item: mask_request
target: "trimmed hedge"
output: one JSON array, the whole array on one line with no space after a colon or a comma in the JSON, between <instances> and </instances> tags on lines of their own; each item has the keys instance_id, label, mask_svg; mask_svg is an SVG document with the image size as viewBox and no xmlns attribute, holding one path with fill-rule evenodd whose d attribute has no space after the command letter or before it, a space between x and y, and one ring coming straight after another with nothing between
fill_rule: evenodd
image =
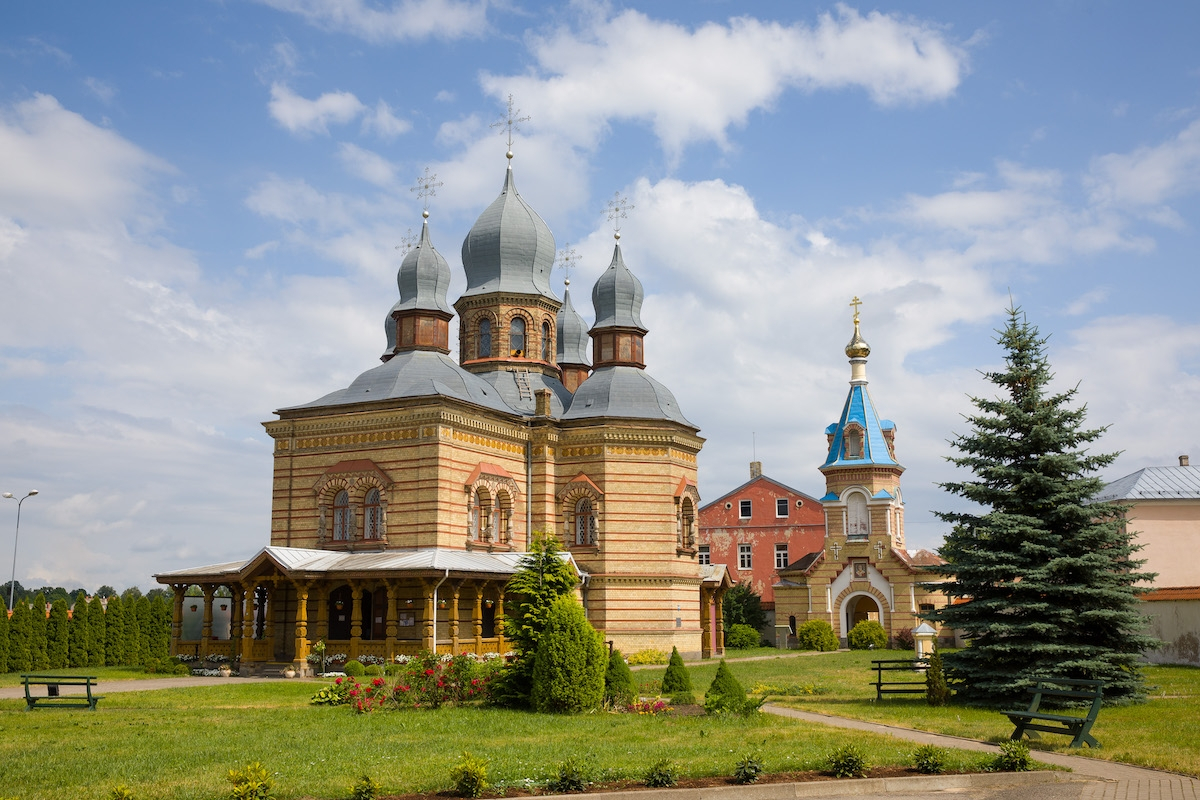
<instances>
[{"instance_id":1,"label":"trimmed hedge","mask_svg":"<svg viewBox=\"0 0 1200 800\"><path fill-rule=\"evenodd\" d=\"M798 650L833 651L839 649L839 641L828 621L824 620L810 620L797 627L795 637Z\"/></svg>"},{"instance_id":2,"label":"trimmed hedge","mask_svg":"<svg viewBox=\"0 0 1200 800\"><path fill-rule=\"evenodd\" d=\"M850 649L858 650L865 649L885 649L887 645L887 634L879 622L872 620L865 620L856 624L849 632L847 638Z\"/></svg>"},{"instance_id":3,"label":"trimmed hedge","mask_svg":"<svg viewBox=\"0 0 1200 800\"><path fill-rule=\"evenodd\" d=\"M732 649L747 649L757 647L761 638L757 630L748 625L742 624L735 624L725 631L725 647Z\"/></svg>"}]
</instances>

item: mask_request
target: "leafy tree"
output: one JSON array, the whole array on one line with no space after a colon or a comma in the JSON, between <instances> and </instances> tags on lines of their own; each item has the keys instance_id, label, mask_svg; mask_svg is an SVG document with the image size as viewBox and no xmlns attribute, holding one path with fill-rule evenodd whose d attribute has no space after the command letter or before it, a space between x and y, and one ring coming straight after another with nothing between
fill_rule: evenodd
<instances>
[{"instance_id":1,"label":"leafy tree","mask_svg":"<svg viewBox=\"0 0 1200 800\"><path fill-rule=\"evenodd\" d=\"M924 616L962 632L971 646L943 657L960 696L969 703L1006 704L1023 701L1033 676L1103 679L1106 700L1139 699L1143 694L1139 654L1158 643L1143 633L1144 621L1137 608L1137 583L1152 580L1134 557L1138 548L1123 525L1124 506L1091 500L1103 486L1095 472L1113 463L1116 454L1090 454L1086 448L1106 430L1084 428L1086 406L1073 407L1078 387L1052 394L1046 340L1015 306L997 340L1004 351L1004 366L983 376L999 390L997 398L972 397L977 413L967 418L973 430L952 442L959 454L949 459L974 477L944 484L945 489L982 509L938 514L954 526L940 552L947 563L931 570L949 579L937 586L958 601Z\"/></svg>"},{"instance_id":2,"label":"leafy tree","mask_svg":"<svg viewBox=\"0 0 1200 800\"><path fill-rule=\"evenodd\" d=\"M24 601L28 592L19 581L10 581L0 584L0 592L2 592L4 605L7 609L10 593L10 587L15 586L15 590L12 590L14 606L20 602Z\"/></svg>"},{"instance_id":3,"label":"leafy tree","mask_svg":"<svg viewBox=\"0 0 1200 800\"><path fill-rule=\"evenodd\" d=\"M169 603L173 601L173 594L171 590L163 587L157 587L146 592L145 597L152 599L155 597L160 597Z\"/></svg>"},{"instance_id":4,"label":"leafy tree","mask_svg":"<svg viewBox=\"0 0 1200 800\"><path fill-rule=\"evenodd\" d=\"M85 593L82 589L77 592L72 608L69 629L69 665L74 668L88 666L89 641L90 637L89 608Z\"/></svg>"},{"instance_id":5,"label":"leafy tree","mask_svg":"<svg viewBox=\"0 0 1200 800\"><path fill-rule=\"evenodd\" d=\"M516 596L516 614L506 614L503 625L505 636L513 645L516 657L500 674L494 684L494 703L523 708L529 706L538 640L547 623L553 602L562 596L572 593L579 579L572 565L561 558L557 539L552 535L536 531L528 551L522 558L516 571L506 585L506 595Z\"/></svg>"},{"instance_id":6,"label":"leafy tree","mask_svg":"<svg viewBox=\"0 0 1200 800\"><path fill-rule=\"evenodd\" d=\"M748 625L756 631L760 631L767 625L767 617L762 607L761 598L748 583L739 583L725 593L722 603L724 628L728 630L737 624Z\"/></svg>"},{"instance_id":7,"label":"leafy tree","mask_svg":"<svg viewBox=\"0 0 1200 800\"><path fill-rule=\"evenodd\" d=\"M126 588L121 595L123 601L129 605L131 597L135 601L142 596L142 592L137 586Z\"/></svg>"},{"instance_id":8,"label":"leafy tree","mask_svg":"<svg viewBox=\"0 0 1200 800\"><path fill-rule=\"evenodd\" d=\"M117 595L115 588L109 585L102 585L96 592L96 596L106 599Z\"/></svg>"},{"instance_id":9,"label":"leafy tree","mask_svg":"<svg viewBox=\"0 0 1200 800\"><path fill-rule=\"evenodd\" d=\"M685 692L691 692L693 688L689 673L676 647L673 647L669 662L661 683L661 690L664 695L672 695Z\"/></svg>"},{"instance_id":10,"label":"leafy tree","mask_svg":"<svg viewBox=\"0 0 1200 800\"><path fill-rule=\"evenodd\" d=\"M587 620L584 610L570 593L554 599L546 618L546 624L539 636L532 678L531 702L536 711L546 713L576 713L598 709L604 696L607 659L603 639Z\"/></svg>"},{"instance_id":11,"label":"leafy tree","mask_svg":"<svg viewBox=\"0 0 1200 800\"><path fill-rule=\"evenodd\" d=\"M9 617L6 606L0 612L0 674L11 671L8 664L9 644Z\"/></svg>"},{"instance_id":12,"label":"leafy tree","mask_svg":"<svg viewBox=\"0 0 1200 800\"><path fill-rule=\"evenodd\" d=\"M44 595L39 592L34 595L30 608L30 636L29 640L30 654L30 668L34 671L43 671L49 668L49 663L47 653L47 622L46 603Z\"/></svg>"},{"instance_id":13,"label":"leafy tree","mask_svg":"<svg viewBox=\"0 0 1200 800\"><path fill-rule=\"evenodd\" d=\"M125 654L125 620L124 605L120 597L114 593L108 596L108 601L105 613L105 661L110 667L129 664Z\"/></svg>"},{"instance_id":14,"label":"leafy tree","mask_svg":"<svg viewBox=\"0 0 1200 800\"><path fill-rule=\"evenodd\" d=\"M104 609L101 599L98 595L93 597L89 604L88 617L88 667L97 667L105 665L105 620Z\"/></svg>"},{"instance_id":15,"label":"leafy tree","mask_svg":"<svg viewBox=\"0 0 1200 800\"><path fill-rule=\"evenodd\" d=\"M66 599L59 597L52 602L49 618L47 622L47 649L48 665L50 669L63 669L69 666L69 626L68 607Z\"/></svg>"},{"instance_id":16,"label":"leafy tree","mask_svg":"<svg viewBox=\"0 0 1200 800\"><path fill-rule=\"evenodd\" d=\"M627 707L633 703L637 695L637 688L630 669L620 651L614 648L610 654L605 675L604 701L615 708Z\"/></svg>"},{"instance_id":17,"label":"leafy tree","mask_svg":"<svg viewBox=\"0 0 1200 800\"><path fill-rule=\"evenodd\" d=\"M10 621L9 632L8 672L26 672L31 669L32 663L30 641L32 621L32 616L28 604L23 602L16 602Z\"/></svg>"}]
</instances>

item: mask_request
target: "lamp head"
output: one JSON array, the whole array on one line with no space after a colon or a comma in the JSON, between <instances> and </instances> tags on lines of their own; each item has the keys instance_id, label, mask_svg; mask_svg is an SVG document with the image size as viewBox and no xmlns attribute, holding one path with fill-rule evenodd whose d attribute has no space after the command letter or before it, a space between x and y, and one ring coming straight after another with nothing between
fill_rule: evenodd
<instances>
[{"instance_id":1,"label":"lamp head","mask_svg":"<svg viewBox=\"0 0 1200 800\"><path fill-rule=\"evenodd\" d=\"M10 492L5 492L2 496L7 499L14 499L14 495Z\"/></svg>"},{"instance_id":2,"label":"lamp head","mask_svg":"<svg viewBox=\"0 0 1200 800\"><path fill-rule=\"evenodd\" d=\"M27 496L33 496L39 494L39 490L33 489L28 492Z\"/></svg>"}]
</instances>

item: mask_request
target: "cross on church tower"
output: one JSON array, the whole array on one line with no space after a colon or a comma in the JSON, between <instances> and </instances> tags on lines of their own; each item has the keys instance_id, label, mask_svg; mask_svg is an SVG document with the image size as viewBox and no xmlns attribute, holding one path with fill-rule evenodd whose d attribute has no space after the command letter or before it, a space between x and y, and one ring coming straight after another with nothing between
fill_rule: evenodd
<instances>
[{"instance_id":1,"label":"cross on church tower","mask_svg":"<svg viewBox=\"0 0 1200 800\"><path fill-rule=\"evenodd\" d=\"M854 317L853 321L856 325L860 322L859 313L859 308L862 304L862 301L855 295L849 305L854 308Z\"/></svg>"},{"instance_id":2,"label":"cross on church tower","mask_svg":"<svg viewBox=\"0 0 1200 800\"><path fill-rule=\"evenodd\" d=\"M882 560L884 547L882 541L877 541L875 544L875 549L877 556L877 560Z\"/></svg>"},{"instance_id":3,"label":"cross on church tower","mask_svg":"<svg viewBox=\"0 0 1200 800\"><path fill-rule=\"evenodd\" d=\"M401 251L402 256L407 254L413 247L418 239L410 227L407 230L405 235L401 237L401 244L395 246L395 249Z\"/></svg>"},{"instance_id":4,"label":"cross on church tower","mask_svg":"<svg viewBox=\"0 0 1200 800\"><path fill-rule=\"evenodd\" d=\"M835 542L830 546L832 551L834 560L838 560L840 556L840 550L842 549L839 543Z\"/></svg>"},{"instance_id":5,"label":"cross on church tower","mask_svg":"<svg viewBox=\"0 0 1200 800\"><path fill-rule=\"evenodd\" d=\"M570 274L579 258L575 249L570 246L570 243L565 243L563 248L559 250L557 255L558 267L562 269L564 273L564 285L570 287Z\"/></svg>"},{"instance_id":6,"label":"cross on church tower","mask_svg":"<svg viewBox=\"0 0 1200 800\"><path fill-rule=\"evenodd\" d=\"M410 191L415 192L422 202L423 210L423 217L428 218L429 198L436 196L438 188L444 186L443 182L437 180L437 175L431 171L429 167L426 167L422 175L418 177L415 185L410 188Z\"/></svg>"},{"instance_id":7,"label":"cross on church tower","mask_svg":"<svg viewBox=\"0 0 1200 800\"><path fill-rule=\"evenodd\" d=\"M514 142L513 133L520 132L520 124L531 120L529 116L520 117L520 109L514 109L514 96L510 93L507 99L507 108L505 116L501 119L491 124L491 128L502 128L506 129L508 150L506 158L513 159L512 146Z\"/></svg>"},{"instance_id":8,"label":"cross on church tower","mask_svg":"<svg viewBox=\"0 0 1200 800\"><path fill-rule=\"evenodd\" d=\"M620 221L627 218L627 211L634 209L634 206L621 196L619 192L615 192L612 200L607 203L607 219L613 226L614 234L614 238L620 240Z\"/></svg>"}]
</instances>

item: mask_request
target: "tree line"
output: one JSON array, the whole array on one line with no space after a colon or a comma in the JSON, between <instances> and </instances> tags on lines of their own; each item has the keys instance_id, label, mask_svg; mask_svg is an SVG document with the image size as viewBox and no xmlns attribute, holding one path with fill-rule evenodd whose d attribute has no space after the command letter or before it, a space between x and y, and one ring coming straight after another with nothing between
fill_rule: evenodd
<instances>
[{"instance_id":1,"label":"tree line","mask_svg":"<svg viewBox=\"0 0 1200 800\"><path fill-rule=\"evenodd\" d=\"M11 613L0 613L0 672L28 672L41 670L111 666L145 667L169 657L172 607L166 590L153 590L146 596L135 588L118 595L114 591L104 599L100 592L89 598L84 590L77 590L72 601L56 592L51 601L41 591L17 600Z\"/></svg>"}]
</instances>

